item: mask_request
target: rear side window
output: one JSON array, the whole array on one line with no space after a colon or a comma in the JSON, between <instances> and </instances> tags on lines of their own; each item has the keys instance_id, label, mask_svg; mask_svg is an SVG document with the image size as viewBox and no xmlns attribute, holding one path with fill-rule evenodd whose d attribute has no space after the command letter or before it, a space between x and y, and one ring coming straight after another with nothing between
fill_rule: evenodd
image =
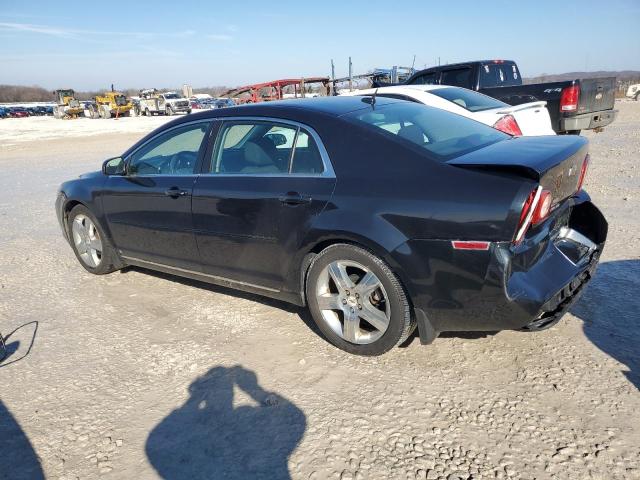
<instances>
[{"instance_id":1,"label":"rear side window","mask_svg":"<svg viewBox=\"0 0 640 480\"><path fill-rule=\"evenodd\" d=\"M447 85L459 86L467 88L471 88L471 76L472 70L468 67L463 68L454 69L443 71L440 84Z\"/></svg>"},{"instance_id":2,"label":"rear side window","mask_svg":"<svg viewBox=\"0 0 640 480\"><path fill-rule=\"evenodd\" d=\"M522 83L517 67L514 63L493 63L489 64L485 64L480 67L480 87L509 86L521 85Z\"/></svg>"},{"instance_id":3,"label":"rear side window","mask_svg":"<svg viewBox=\"0 0 640 480\"><path fill-rule=\"evenodd\" d=\"M410 83L410 84L419 85L430 85L435 84L437 83L436 72L432 72L430 73L426 73L422 75L420 75L414 78Z\"/></svg>"},{"instance_id":4,"label":"rear side window","mask_svg":"<svg viewBox=\"0 0 640 480\"><path fill-rule=\"evenodd\" d=\"M476 112L498 108L508 107L509 106L505 103L488 96L467 89L451 87L452 88L446 88L430 90L427 93L434 95L454 103L471 112Z\"/></svg>"},{"instance_id":5,"label":"rear side window","mask_svg":"<svg viewBox=\"0 0 640 480\"><path fill-rule=\"evenodd\" d=\"M293 125L259 121L232 121L224 123L220 131L217 144L211 164L211 173L254 175L319 174L324 173L324 165L318 146L313 138L305 129Z\"/></svg>"},{"instance_id":6,"label":"rear side window","mask_svg":"<svg viewBox=\"0 0 640 480\"><path fill-rule=\"evenodd\" d=\"M399 102L387 105L377 106L373 109L362 109L349 113L344 117L373 129L384 135L390 136L410 142L422 148L437 160L444 161L484 147L510 137L502 132L468 118L439 109L407 102Z\"/></svg>"}]
</instances>

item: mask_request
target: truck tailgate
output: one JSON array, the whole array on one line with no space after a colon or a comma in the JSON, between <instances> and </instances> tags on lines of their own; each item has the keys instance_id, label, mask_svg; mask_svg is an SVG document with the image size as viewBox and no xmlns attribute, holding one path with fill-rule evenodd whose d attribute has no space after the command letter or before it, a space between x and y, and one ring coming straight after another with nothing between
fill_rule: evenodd
<instances>
[{"instance_id":1,"label":"truck tailgate","mask_svg":"<svg viewBox=\"0 0 640 480\"><path fill-rule=\"evenodd\" d=\"M613 109L616 84L616 77L607 77L603 78L598 78L580 79L580 93L577 112L578 114L594 112Z\"/></svg>"}]
</instances>

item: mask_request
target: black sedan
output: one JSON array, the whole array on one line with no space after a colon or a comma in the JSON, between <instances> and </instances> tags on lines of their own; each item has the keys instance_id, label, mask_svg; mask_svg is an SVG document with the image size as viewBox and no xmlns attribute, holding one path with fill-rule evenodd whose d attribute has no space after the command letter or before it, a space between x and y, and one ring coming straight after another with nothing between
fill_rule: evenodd
<instances>
[{"instance_id":1,"label":"black sedan","mask_svg":"<svg viewBox=\"0 0 640 480\"><path fill-rule=\"evenodd\" d=\"M175 120L146 136L119 157L105 161L101 170L62 184L55 207L63 231L84 269L100 275L131 265L179 275L272 297L309 308L322 333L333 344L354 354L379 355L406 340L417 324L422 343L430 343L441 331L540 330L557 323L592 276L606 239L607 223L582 187L589 157L587 140L576 136L514 138L472 120L418 104L385 98L338 97L256 104L208 111Z\"/></svg>"}]
</instances>

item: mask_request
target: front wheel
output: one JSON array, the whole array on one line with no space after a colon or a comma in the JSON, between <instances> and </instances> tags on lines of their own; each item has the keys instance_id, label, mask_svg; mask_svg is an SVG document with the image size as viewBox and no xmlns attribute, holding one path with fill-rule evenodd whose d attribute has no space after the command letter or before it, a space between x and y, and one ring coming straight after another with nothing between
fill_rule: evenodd
<instances>
[{"instance_id":1,"label":"front wheel","mask_svg":"<svg viewBox=\"0 0 640 480\"><path fill-rule=\"evenodd\" d=\"M369 356L380 355L403 342L413 331L415 326L406 294L398 279L385 262L365 249L350 244L336 244L327 248L315 257L308 271L306 286L306 296L309 309L315 322L328 340L337 347L350 353Z\"/></svg>"},{"instance_id":2,"label":"front wheel","mask_svg":"<svg viewBox=\"0 0 640 480\"><path fill-rule=\"evenodd\" d=\"M166 109L166 114L167 116L171 116L173 115L173 111L171 107L172 106L167 106Z\"/></svg>"},{"instance_id":3,"label":"front wheel","mask_svg":"<svg viewBox=\"0 0 640 480\"><path fill-rule=\"evenodd\" d=\"M120 268L118 258L116 253L93 214L87 208L82 205L78 205L70 211L68 218L68 230L71 245L77 258L83 267L91 273L99 275L110 273Z\"/></svg>"}]
</instances>

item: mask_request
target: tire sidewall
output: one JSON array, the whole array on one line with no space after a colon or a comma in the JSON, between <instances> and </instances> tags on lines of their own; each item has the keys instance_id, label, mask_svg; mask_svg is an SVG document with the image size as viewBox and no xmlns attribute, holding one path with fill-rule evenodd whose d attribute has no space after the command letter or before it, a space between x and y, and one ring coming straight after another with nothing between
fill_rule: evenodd
<instances>
[{"instance_id":1,"label":"tire sidewall","mask_svg":"<svg viewBox=\"0 0 640 480\"><path fill-rule=\"evenodd\" d=\"M406 329L407 315L410 315L407 298L399 282L389 267L380 259L366 250L353 245L339 244L327 248L316 257L309 268L306 284L306 291L307 305L314 320L320 330L331 343L341 349L353 354L371 356L383 354L393 348L401 341ZM315 295L320 272L332 262L339 260L348 260L357 262L371 270L381 282L385 290L391 311L389 327L381 337L373 343L360 345L351 343L338 336L324 321Z\"/></svg>"},{"instance_id":2,"label":"tire sidewall","mask_svg":"<svg viewBox=\"0 0 640 480\"><path fill-rule=\"evenodd\" d=\"M115 270L116 256L115 251L108 240L102 227L90 210L83 205L76 205L69 213L67 220L67 229L69 236L69 242L74 253L80 264L89 272L98 275L109 273ZM73 237L72 228L74 219L81 214L87 216L94 224L98 232L103 248L101 262L97 267L91 267L85 264L77 250Z\"/></svg>"}]
</instances>

